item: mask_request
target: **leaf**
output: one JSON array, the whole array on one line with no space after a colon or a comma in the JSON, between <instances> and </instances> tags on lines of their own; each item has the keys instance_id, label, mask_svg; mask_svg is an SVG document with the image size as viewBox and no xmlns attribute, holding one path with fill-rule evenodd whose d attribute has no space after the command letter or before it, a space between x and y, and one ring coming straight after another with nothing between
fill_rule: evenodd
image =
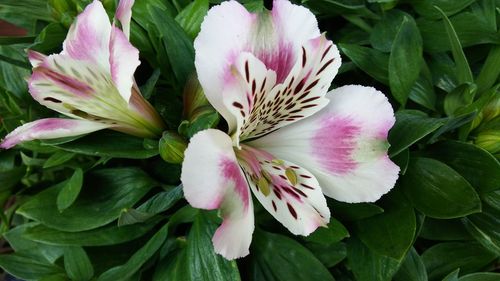
<instances>
[{"instance_id":1,"label":"leaf","mask_svg":"<svg viewBox=\"0 0 500 281\"><path fill-rule=\"evenodd\" d=\"M57 196L57 207L60 212L64 211L66 209L72 205L77 198L79 194L83 184L83 171L79 168L77 168L70 179L67 180L63 185Z\"/></svg>"},{"instance_id":2,"label":"leaf","mask_svg":"<svg viewBox=\"0 0 500 281\"><path fill-rule=\"evenodd\" d=\"M339 242L344 238L349 237L349 233L345 227L337 220L333 218L331 218L329 223L328 223L327 227L322 227L317 229L310 235L304 238L307 242L312 242L324 245L328 245Z\"/></svg>"},{"instance_id":3,"label":"leaf","mask_svg":"<svg viewBox=\"0 0 500 281\"><path fill-rule=\"evenodd\" d=\"M431 118L424 115L415 114L411 111L400 111L396 113L396 122L393 127L389 132L389 142L391 145L389 152L390 157L393 157L420 140L440 127L444 124L443 120L435 118Z\"/></svg>"},{"instance_id":4,"label":"leaf","mask_svg":"<svg viewBox=\"0 0 500 281\"><path fill-rule=\"evenodd\" d=\"M455 269L459 268L463 274L470 273L478 270L494 260L497 256L484 249L479 243L469 242L448 242L434 245L425 251L422 256L423 261L425 265L430 280L442 278L447 274Z\"/></svg>"},{"instance_id":5,"label":"leaf","mask_svg":"<svg viewBox=\"0 0 500 281\"><path fill-rule=\"evenodd\" d=\"M323 281L334 280L328 271L324 266L311 252L295 241L287 237L262 231L256 231L253 237L250 260L251 265L250 280L288 281L300 281L304 280L313 281Z\"/></svg>"},{"instance_id":6,"label":"leaf","mask_svg":"<svg viewBox=\"0 0 500 281\"><path fill-rule=\"evenodd\" d=\"M471 235L480 243L487 249L499 256L500 256L500 230L498 226L500 225L500 211L495 209L488 206L485 206L482 213L472 215L462 219L465 226Z\"/></svg>"},{"instance_id":7,"label":"leaf","mask_svg":"<svg viewBox=\"0 0 500 281\"><path fill-rule=\"evenodd\" d=\"M200 212L196 218L190 231L187 239L186 256L186 263L188 276L184 276L185 280L194 281L198 280L211 281L236 281L240 280L238 268L235 261L229 261L214 252L212 241L212 237L214 234L217 226L212 222L210 220L207 215L202 212Z\"/></svg>"},{"instance_id":8,"label":"leaf","mask_svg":"<svg viewBox=\"0 0 500 281\"><path fill-rule=\"evenodd\" d=\"M14 94L18 98L22 99L25 95L27 91L27 86L24 77L28 77L30 73L28 69L22 66L12 64L2 61L2 57L4 57L21 62L24 66L28 67L26 57L20 45L14 45L12 46L0 46L0 87ZM0 15L1 13L1 7L0 9ZM2 5L0 3L0 8Z\"/></svg>"},{"instance_id":9,"label":"leaf","mask_svg":"<svg viewBox=\"0 0 500 281\"><path fill-rule=\"evenodd\" d=\"M453 116L461 109L472 104L477 91L477 86L472 83L466 83L461 85L456 88L451 92L447 94L444 100L444 109L445 113L449 116Z\"/></svg>"},{"instance_id":10,"label":"leaf","mask_svg":"<svg viewBox=\"0 0 500 281\"><path fill-rule=\"evenodd\" d=\"M64 251L64 265L66 272L68 276L71 280L80 281L86 281L92 278L94 274L94 270L89 258L86 253L81 247L74 246L72 247L66 247Z\"/></svg>"},{"instance_id":11,"label":"leaf","mask_svg":"<svg viewBox=\"0 0 500 281\"><path fill-rule=\"evenodd\" d=\"M144 235L152 229L158 222L158 220L152 220L147 223L135 225L118 227L114 224L90 230L75 232L65 232L50 228L40 224L35 226L30 227L23 233L23 237L30 240L50 245L73 246L101 246L118 244L133 240Z\"/></svg>"},{"instance_id":12,"label":"leaf","mask_svg":"<svg viewBox=\"0 0 500 281\"><path fill-rule=\"evenodd\" d=\"M460 269L457 269L447 275L441 280L443 281L458 281L458 277Z\"/></svg>"},{"instance_id":13,"label":"leaf","mask_svg":"<svg viewBox=\"0 0 500 281\"><path fill-rule=\"evenodd\" d=\"M391 51L394 41L403 22L408 15L408 14L395 9L396 10L391 10L384 14L383 18L376 23L370 35L370 42L373 47L379 51L387 53Z\"/></svg>"},{"instance_id":14,"label":"leaf","mask_svg":"<svg viewBox=\"0 0 500 281\"><path fill-rule=\"evenodd\" d=\"M36 257L31 256L26 254L18 253L11 254L4 254L0 255L0 267L10 274L18 278L26 280L35 280L39 278L56 274L63 273L63 269L58 266L47 262Z\"/></svg>"},{"instance_id":15,"label":"leaf","mask_svg":"<svg viewBox=\"0 0 500 281\"><path fill-rule=\"evenodd\" d=\"M137 159L146 159L158 155L158 149L146 149L143 144L143 139L141 138L131 136L120 133L107 131L97 132L70 142L54 145L59 148L71 152L94 156ZM50 145L51 142L43 141Z\"/></svg>"},{"instance_id":16,"label":"leaf","mask_svg":"<svg viewBox=\"0 0 500 281\"><path fill-rule=\"evenodd\" d=\"M328 204L330 208L335 211L335 216L343 221L354 221L373 216L385 212L382 208L372 203L346 203L332 200L328 200Z\"/></svg>"},{"instance_id":17,"label":"leaf","mask_svg":"<svg viewBox=\"0 0 500 281\"><path fill-rule=\"evenodd\" d=\"M481 211L481 202L478 195L466 180L451 168L443 163L429 158L415 157L410 160L408 169L405 175L400 178L400 184L404 192L416 208L424 214L430 217L437 218L456 218Z\"/></svg>"},{"instance_id":18,"label":"leaf","mask_svg":"<svg viewBox=\"0 0 500 281\"><path fill-rule=\"evenodd\" d=\"M204 18L208 11L209 5L209 0L195 0L186 7L177 15L175 19L179 24L192 39L196 37L200 30L201 24Z\"/></svg>"},{"instance_id":19,"label":"leaf","mask_svg":"<svg viewBox=\"0 0 500 281\"><path fill-rule=\"evenodd\" d=\"M485 150L474 145L468 143L449 140L450 141L441 142L431 147L428 153L432 157L437 159L445 163L459 173L480 193L484 193L500 189L500 164L497 159Z\"/></svg>"},{"instance_id":20,"label":"leaf","mask_svg":"<svg viewBox=\"0 0 500 281\"><path fill-rule=\"evenodd\" d=\"M396 274L395 275L393 281L427 281L428 279L426 270L423 261L414 248L411 248Z\"/></svg>"},{"instance_id":21,"label":"leaf","mask_svg":"<svg viewBox=\"0 0 500 281\"><path fill-rule=\"evenodd\" d=\"M453 57L455 61L458 81L461 83L472 83L474 82L471 70L464 53L462 49L462 46L458 37L452 24L446 15L439 7L435 7L442 15L448 37L450 41Z\"/></svg>"},{"instance_id":22,"label":"leaf","mask_svg":"<svg viewBox=\"0 0 500 281\"><path fill-rule=\"evenodd\" d=\"M151 24L153 24L157 30L166 52L174 73L179 85L184 85L187 79L194 69L194 50L191 41L184 31L174 19L168 15L165 11L158 7L154 6L149 6L148 11L152 21Z\"/></svg>"},{"instance_id":23,"label":"leaf","mask_svg":"<svg viewBox=\"0 0 500 281\"><path fill-rule=\"evenodd\" d=\"M388 71L389 65L389 56L379 51L369 48L360 46L353 44L347 44L343 43L338 45L343 54L344 54L359 68L378 81L384 84L388 85L389 83Z\"/></svg>"},{"instance_id":24,"label":"leaf","mask_svg":"<svg viewBox=\"0 0 500 281\"><path fill-rule=\"evenodd\" d=\"M393 258L396 260L402 260L413 243L416 229L416 221L413 208L410 203L406 200L402 194L396 192L392 192L389 197L384 198L386 207L383 213L364 219L355 222L354 225L357 236L367 247L381 255ZM396 225L394 222L398 222Z\"/></svg>"},{"instance_id":25,"label":"leaf","mask_svg":"<svg viewBox=\"0 0 500 281\"><path fill-rule=\"evenodd\" d=\"M474 273L466 275L463 276L459 278L459 281L495 281L499 280L500 276L500 273L490 272L480 272L478 273Z\"/></svg>"},{"instance_id":26,"label":"leaf","mask_svg":"<svg viewBox=\"0 0 500 281\"><path fill-rule=\"evenodd\" d=\"M347 255L348 263L357 281L390 281L397 270L399 266L399 262L391 257L384 256L372 251L359 240L354 238L349 238L347 246Z\"/></svg>"},{"instance_id":27,"label":"leaf","mask_svg":"<svg viewBox=\"0 0 500 281\"><path fill-rule=\"evenodd\" d=\"M123 208L130 208L146 194L155 184L145 173L140 170L133 168L117 168L100 170L89 174L84 183L84 188L85 192L81 194L75 202L62 213L59 212L56 205L56 198L64 183L54 186L37 194L21 206L16 212L26 217L40 222L49 227L64 231L80 231L92 229L102 226L118 218L120 213Z\"/></svg>"},{"instance_id":28,"label":"leaf","mask_svg":"<svg viewBox=\"0 0 500 281\"><path fill-rule=\"evenodd\" d=\"M138 272L142 265L148 261L160 248L165 241L167 237L169 224L167 223L140 249L130 257L130 259L124 264L110 269L100 275L97 281L106 281L125 280L133 276L137 272Z\"/></svg>"},{"instance_id":29,"label":"leaf","mask_svg":"<svg viewBox=\"0 0 500 281\"><path fill-rule=\"evenodd\" d=\"M425 239L432 240L448 241L467 240L471 240L473 239L459 219L434 219L426 216L421 230L419 236Z\"/></svg>"},{"instance_id":30,"label":"leaf","mask_svg":"<svg viewBox=\"0 0 500 281\"><path fill-rule=\"evenodd\" d=\"M314 255L319 260L328 268L333 267L342 261L347 257L347 253L346 244L341 242L337 242L339 243L334 243L329 245L325 245L317 243L307 243L306 246Z\"/></svg>"},{"instance_id":31,"label":"leaf","mask_svg":"<svg viewBox=\"0 0 500 281\"><path fill-rule=\"evenodd\" d=\"M439 19L442 15L433 7L435 6L439 7L447 16L450 16L457 13L464 9L476 0L426 0L424 1L413 1L409 2L416 11L422 16L434 19Z\"/></svg>"},{"instance_id":32,"label":"leaf","mask_svg":"<svg viewBox=\"0 0 500 281\"><path fill-rule=\"evenodd\" d=\"M404 15L403 19L393 42L389 59L388 75L390 88L393 96L400 104L405 105L406 101L415 82L419 76L422 64L423 43L419 31L413 18L408 15Z\"/></svg>"},{"instance_id":33,"label":"leaf","mask_svg":"<svg viewBox=\"0 0 500 281\"><path fill-rule=\"evenodd\" d=\"M497 66L500 65L500 46L496 45L492 45L492 46L484 64L481 69L481 71L477 77L475 81L478 87L478 93L480 94L486 91L491 88L495 84L498 79L500 75L500 68Z\"/></svg>"},{"instance_id":34,"label":"leaf","mask_svg":"<svg viewBox=\"0 0 500 281\"><path fill-rule=\"evenodd\" d=\"M75 156L75 153L68 152L64 151L57 151L57 152L53 154L47 159L43 165L43 168L50 168L58 166L65 163L70 160Z\"/></svg>"}]
</instances>

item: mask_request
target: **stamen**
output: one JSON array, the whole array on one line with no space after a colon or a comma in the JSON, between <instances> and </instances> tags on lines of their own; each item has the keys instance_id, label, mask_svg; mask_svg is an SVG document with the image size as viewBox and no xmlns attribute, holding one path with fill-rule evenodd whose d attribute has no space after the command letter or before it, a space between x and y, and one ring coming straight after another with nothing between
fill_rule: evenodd
<instances>
[{"instance_id":1,"label":"stamen","mask_svg":"<svg viewBox=\"0 0 500 281\"><path fill-rule=\"evenodd\" d=\"M298 181L297 180L297 176L295 172L292 168L286 168L285 173L286 176L291 184L294 186L296 185Z\"/></svg>"},{"instance_id":2,"label":"stamen","mask_svg":"<svg viewBox=\"0 0 500 281\"><path fill-rule=\"evenodd\" d=\"M259 189L263 194L263 195L267 197L270 193L269 183L267 179L263 176L264 177L260 177L257 183L257 185Z\"/></svg>"}]
</instances>

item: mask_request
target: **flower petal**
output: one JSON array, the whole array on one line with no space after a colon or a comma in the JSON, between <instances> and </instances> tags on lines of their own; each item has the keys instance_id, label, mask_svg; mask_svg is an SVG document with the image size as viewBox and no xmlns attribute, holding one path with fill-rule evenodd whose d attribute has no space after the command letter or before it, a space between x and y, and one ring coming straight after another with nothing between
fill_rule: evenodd
<instances>
[{"instance_id":1,"label":"flower petal","mask_svg":"<svg viewBox=\"0 0 500 281\"><path fill-rule=\"evenodd\" d=\"M107 128L113 126L100 123L84 120L65 119L57 118L48 118L34 121L34 122L27 123L17 128L6 136L4 140L0 144L0 148L8 149L22 142L38 139L50 139L74 136L85 134Z\"/></svg>"},{"instance_id":2,"label":"flower petal","mask_svg":"<svg viewBox=\"0 0 500 281\"><path fill-rule=\"evenodd\" d=\"M104 8L100 1L95 0L90 4L88 5L82 13L77 16L76 20L72 25L66 38L63 44L63 52L60 54L66 54L73 59L89 61L99 65L106 70L109 71L109 45L111 30L111 24Z\"/></svg>"},{"instance_id":3,"label":"flower petal","mask_svg":"<svg viewBox=\"0 0 500 281\"><path fill-rule=\"evenodd\" d=\"M116 20L117 18L120 22L122 27L123 32L128 40L130 33L130 24L132 13L132 7L134 4L135 0L120 0L119 3L118 7L115 14Z\"/></svg>"},{"instance_id":4,"label":"flower petal","mask_svg":"<svg viewBox=\"0 0 500 281\"><path fill-rule=\"evenodd\" d=\"M139 57L139 52L128 40L124 33L116 27L112 27L110 46L110 56L111 76L120 94L127 103L129 102L131 94L132 87L134 83L134 78L133 76L135 71L140 64Z\"/></svg>"},{"instance_id":5,"label":"flower petal","mask_svg":"<svg viewBox=\"0 0 500 281\"><path fill-rule=\"evenodd\" d=\"M45 59L46 57L45 55L38 52L32 50L28 50L28 58L32 66L35 67L39 66Z\"/></svg>"},{"instance_id":6,"label":"flower petal","mask_svg":"<svg viewBox=\"0 0 500 281\"><path fill-rule=\"evenodd\" d=\"M373 88L354 85L337 88L326 95L330 101L329 105L317 114L294 124L283 128L254 141L249 144L266 150L278 157L290 160L305 167L314 174L326 195L345 202L368 202L375 201L392 189L398 177L399 167L389 160L387 153L387 134L395 121L393 110L386 97L380 92Z\"/></svg>"},{"instance_id":7,"label":"flower petal","mask_svg":"<svg viewBox=\"0 0 500 281\"><path fill-rule=\"evenodd\" d=\"M200 82L210 103L217 109L226 120L231 128L236 127L236 121L224 106L223 91L227 84L233 80L232 73L232 67L242 52L249 52L262 61L267 68L276 72L278 82L283 82L301 55L301 47L309 40L320 36L316 19L310 11L303 7L292 4L288 1L276 0L272 12L266 11L259 14L251 14L240 4L235 1L228 1L212 8L208 13L202 25L201 30L194 44L196 52L195 64ZM286 20L293 16L294 21Z\"/></svg>"},{"instance_id":8,"label":"flower petal","mask_svg":"<svg viewBox=\"0 0 500 281\"><path fill-rule=\"evenodd\" d=\"M253 55L245 52L240 55L231 69L232 75L236 81L228 82L223 93L225 104L236 120L236 128L230 128L230 132L241 136L242 140L258 137L307 117L319 111L328 103L328 99L324 97L332 80L336 73L340 64L340 58L337 48L323 36L307 41L302 48L302 55L283 84L274 85L276 78L275 72L267 69L265 65Z\"/></svg>"},{"instance_id":9,"label":"flower petal","mask_svg":"<svg viewBox=\"0 0 500 281\"><path fill-rule=\"evenodd\" d=\"M193 207L211 210L220 209L223 222L214 235L213 241L216 252L229 259L241 257L248 254L254 227L253 207L249 188L243 173L240 168L232 147L232 142L229 136L219 130L209 129L198 133L192 137L189 145L185 152L185 156L182 168L181 180L183 184L184 196Z\"/></svg>"},{"instance_id":10,"label":"flower petal","mask_svg":"<svg viewBox=\"0 0 500 281\"><path fill-rule=\"evenodd\" d=\"M275 159L272 155L266 152L243 145L242 150L237 152L238 158L244 160L242 166L249 180L249 184L254 194L264 207L270 213L280 222L294 234L307 236L320 226L326 226L330 218L330 212L327 205L326 200L316 179L310 172L288 161Z\"/></svg>"}]
</instances>

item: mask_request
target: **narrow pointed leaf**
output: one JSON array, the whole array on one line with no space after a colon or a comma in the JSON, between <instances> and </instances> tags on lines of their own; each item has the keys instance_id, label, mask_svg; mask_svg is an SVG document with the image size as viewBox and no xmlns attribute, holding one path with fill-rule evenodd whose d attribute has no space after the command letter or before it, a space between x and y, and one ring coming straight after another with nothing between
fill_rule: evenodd
<instances>
[{"instance_id":1,"label":"narrow pointed leaf","mask_svg":"<svg viewBox=\"0 0 500 281\"><path fill-rule=\"evenodd\" d=\"M72 247L66 247L64 251L64 265L66 272L68 276L71 280L80 281L87 281L91 279L94 274L94 270L89 258L86 253L81 247L74 246Z\"/></svg>"},{"instance_id":2,"label":"narrow pointed leaf","mask_svg":"<svg viewBox=\"0 0 500 281\"><path fill-rule=\"evenodd\" d=\"M63 211L72 205L77 198L79 194L83 184L83 171L79 168L75 170L75 171L71 177L62 187L58 194L57 199L57 206L59 211Z\"/></svg>"}]
</instances>

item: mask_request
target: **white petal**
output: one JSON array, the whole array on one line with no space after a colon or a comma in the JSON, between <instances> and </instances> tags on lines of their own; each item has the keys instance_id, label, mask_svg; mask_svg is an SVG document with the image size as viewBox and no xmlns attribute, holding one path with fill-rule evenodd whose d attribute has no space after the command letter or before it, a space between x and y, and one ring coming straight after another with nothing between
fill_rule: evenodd
<instances>
[{"instance_id":1,"label":"white petal","mask_svg":"<svg viewBox=\"0 0 500 281\"><path fill-rule=\"evenodd\" d=\"M375 201L392 189L398 177L399 167L389 160L387 153L387 133L394 123L394 114L391 106L384 95L373 88L352 85L342 87L328 93L327 97L330 101L329 105L317 114L299 122L283 128L250 143L250 145L256 146L266 150L278 157L292 161L308 169L317 179L323 191L326 195L341 201L350 202L368 202Z\"/></svg>"},{"instance_id":2,"label":"white petal","mask_svg":"<svg viewBox=\"0 0 500 281\"><path fill-rule=\"evenodd\" d=\"M242 150L237 153L239 157L245 164L242 165L249 181L250 186L255 196L265 208L270 213L292 233L296 235L302 235L307 236L319 227L324 226L329 222L330 214L325 198L317 181L313 175L306 170L288 161L273 159L273 156L265 152L244 145Z\"/></svg>"},{"instance_id":3,"label":"white petal","mask_svg":"<svg viewBox=\"0 0 500 281\"><path fill-rule=\"evenodd\" d=\"M48 118L46 119L42 119L27 123L17 128L6 136L4 140L0 144L0 148L8 149L22 142L38 139L50 139L74 136L85 134L107 128L108 128L112 125L108 125L85 120L64 119L58 118Z\"/></svg>"},{"instance_id":4,"label":"white petal","mask_svg":"<svg viewBox=\"0 0 500 281\"><path fill-rule=\"evenodd\" d=\"M28 50L28 58L32 66L35 67L39 66L45 59L46 57L45 55L38 52L32 50Z\"/></svg>"},{"instance_id":5,"label":"white petal","mask_svg":"<svg viewBox=\"0 0 500 281\"><path fill-rule=\"evenodd\" d=\"M127 39L129 38L130 30L130 24L132 13L132 7L134 4L135 0L120 0L119 3L115 16L120 22L121 23L122 29Z\"/></svg>"},{"instance_id":6,"label":"white petal","mask_svg":"<svg viewBox=\"0 0 500 281\"><path fill-rule=\"evenodd\" d=\"M193 207L205 209L220 209L223 222L214 236L213 240L216 251L227 258L232 259L244 256L248 254L254 226L253 209L251 197L247 182L235 156L232 146L232 142L229 136L219 130L209 129L198 133L192 137L189 145L185 152L185 156L182 168L181 180L183 184L184 196Z\"/></svg>"},{"instance_id":7,"label":"white petal","mask_svg":"<svg viewBox=\"0 0 500 281\"><path fill-rule=\"evenodd\" d=\"M133 76L135 71L140 64L139 57L139 52L128 40L123 32L114 26L111 33L110 48L110 69L112 78L120 94L127 103L129 102L131 94L132 87L134 83L134 78Z\"/></svg>"},{"instance_id":8,"label":"white petal","mask_svg":"<svg viewBox=\"0 0 500 281\"><path fill-rule=\"evenodd\" d=\"M255 14L249 13L242 5L235 1L228 1L214 7L210 10L203 23L199 34L194 43L196 53L195 64L200 82L211 104L219 111L229 124L230 129L235 129L236 121L224 106L223 97L224 88L233 82L232 69L239 56L243 52L249 52L262 61L267 68L276 72L278 82L282 82L288 75L300 56L301 48L307 41L320 36L316 20L313 14L304 7L294 5L287 1L275 1L273 10ZM292 15L293 21L289 20Z\"/></svg>"},{"instance_id":9,"label":"white petal","mask_svg":"<svg viewBox=\"0 0 500 281\"><path fill-rule=\"evenodd\" d=\"M77 16L76 20L72 25L66 38L63 44L63 50L62 54L66 54L73 59L91 61L109 71L109 45L111 30L111 24L105 10L100 1L95 0L90 4L88 5L82 13Z\"/></svg>"}]
</instances>

